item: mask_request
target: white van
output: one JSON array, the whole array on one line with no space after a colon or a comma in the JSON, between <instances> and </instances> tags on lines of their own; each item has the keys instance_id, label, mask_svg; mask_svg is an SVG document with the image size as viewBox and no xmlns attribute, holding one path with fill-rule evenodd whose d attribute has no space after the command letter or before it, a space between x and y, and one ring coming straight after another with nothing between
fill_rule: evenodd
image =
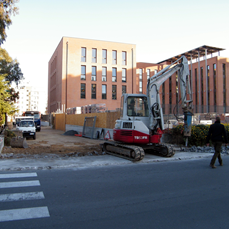
<instances>
[{"instance_id":1,"label":"white van","mask_svg":"<svg viewBox=\"0 0 229 229\"><path fill-rule=\"evenodd\" d=\"M16 129L20 131L22 131L23 137L27 138L28 137L32 137L35 141L36 137L36 129L35 124L33 120L21 120L19 124Z\"/></svg>"},{"instance_id":2,"label":"white van","mask_svg":"<svg viewBox=\"0 0 229 229\"><path fill-rule=\"evenodd\" d=\"M16 124L16 128L19 127L20 121L23 120L30 120L34 121L34 117L32 116L16 116L15 119Z\"/></svg>"}]
</instances>

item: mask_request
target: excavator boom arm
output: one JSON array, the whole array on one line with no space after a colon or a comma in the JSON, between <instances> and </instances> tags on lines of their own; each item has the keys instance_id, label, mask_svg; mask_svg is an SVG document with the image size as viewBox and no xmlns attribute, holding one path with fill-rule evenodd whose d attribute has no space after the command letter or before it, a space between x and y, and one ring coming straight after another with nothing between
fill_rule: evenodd
<instances>
[{"instance_id":1,"label":"excavator boom arm","mask_svg":"<svg viewBox=\"0 0 229 229\"><path fill-rule=\"evenodd\" d=\"M180 58L175 62L163 69L155 75L148 79L147 90L148 101L148 105L151 111L150 114L150 127L149 125L150 130L154 131L156 130L158 126L163 130L164 128L164 124L162 108L161 107L159 91L162 84L168 79L176 72L178 72L178 77L180 89L182 104L182 109L185 110L191 110L192 102L191 93L191 89L189 79L189 71L188 62L185 56L183 56ZM187 92L189 95L189 100L187 100Z\"/></svg>"}]
</instances>

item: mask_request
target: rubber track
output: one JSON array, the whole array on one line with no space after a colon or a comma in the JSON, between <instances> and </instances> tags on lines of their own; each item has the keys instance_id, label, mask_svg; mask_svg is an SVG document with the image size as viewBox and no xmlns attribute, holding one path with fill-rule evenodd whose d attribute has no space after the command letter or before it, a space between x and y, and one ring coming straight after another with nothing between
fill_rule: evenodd
<instances>
[{"instance_id":1,"label":"rubber track","mask_svg":"<svg viewBox=\"0 0 229 229\"><path fill-rule=\"evenodd\" d=\"M169 147L165 145L157 145L159 146L155 146L154 149L158 154L164 157L172 157L175 153L172 147Z\"/></svg>"},{"instance_id":2,"label":"rubber track","mask_svg":"<svg viewBox=\"0 0 229 229\"><path fill-rule=\"evenodd\" d=\"M107 154L108 154L122 158L129 160L133 162L139 161L143 159L145 155L145 153L142 147L137 146L133 145L126 145L119 143L106 142L103 144L103 148ZM134 151L135 153L135 158L131 158L131 157L116 153L107 151L106 149L106 145L109 145L121 148L130 149Z\"/></svg>"}]
</instances>

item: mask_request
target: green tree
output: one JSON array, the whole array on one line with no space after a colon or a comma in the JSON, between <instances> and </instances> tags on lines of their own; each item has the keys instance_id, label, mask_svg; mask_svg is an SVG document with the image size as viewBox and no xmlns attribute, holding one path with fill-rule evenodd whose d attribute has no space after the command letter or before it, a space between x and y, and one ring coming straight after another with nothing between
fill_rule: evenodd
<instances>
[{"instance_id":1,"label":"green tree","mask_svg":"<svg viewBox=\"0 0 229 229\"><path fill-rule=\"evenodd\" d=\"M10 83L15 82L17 85L23 78L23 73L22 73L18 63L17 60L12 60L12 58L11 58L6 50L0 47L0 75L4 75L5 76L5 80L9 82Z\"/></svg>"},{"instance_id":2,"label":"green tree","mask_svg":"<svg viewBox=\"0 0 229 229\"><path fill-rule=\"evenodd\" d=\"M14 81L17 85L23 77L23 75L19 66L19 63L11 58L6 50L0 47L0 124L4 122L6 114L12 114L16 112L15 108L13 104L19 96L12 87L11 89L10 84ZM7 36L6 33L6 29L13 23L10 17L13 13L14 16L18 11L18 8L13 5L19 1L17 0L0 0L0 46L5 42Z\"/></svg>"},{"instance_id":3,"label":"green tree","mask_svg":"<svg viewBox=\"0 0 229 229\"><path fill-rule=\"evenodd\" d=\"M17 0L1 0L0 3L0 46L5 41L7 36L6 33L6 28L10 28L9 27L12 23L12 21L10 17L12 14L14 15L18 13L18 8L13 5L19 1Z\"/></svg>"},{"instance_id":4,"label":"green tree","mask_svg":"<svg viewBox=\"0 0 229 229\"><path fill-rule=\"evenodd\" d=\"M19 66L19 65L16 60L12 60L8 53L5 49L0 48L0 94L1 92L0 99L0 124L4 124L3 123L6 119L6 114L10 115L11 114L15 113L17 111L13 105L14 102L16 102L16 99L19 99L19 92L16 92L10 85L13 81L17 84L19 83L22 78L23 80L23 75Z\"/></svg>"},{"instance_id":5,"label":"green tree","mask_svg":"<svg viewBox=\"0 0 229 229\"><path fill-rule=\"evenodd\" d=\"M16 112L13 101L12 101L10 92L11 90L7 81L5 81L5 77L4 76L0 76L0 124L3 124L5 120L5 114L12 114Z\"/></svg>"}]
</instances>

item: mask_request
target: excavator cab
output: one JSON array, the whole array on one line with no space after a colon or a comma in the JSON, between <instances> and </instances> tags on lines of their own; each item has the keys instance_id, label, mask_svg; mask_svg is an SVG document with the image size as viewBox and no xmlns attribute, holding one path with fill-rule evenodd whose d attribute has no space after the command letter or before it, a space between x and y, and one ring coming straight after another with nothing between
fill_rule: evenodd
<instances>
[{"instance_id":1,"label":"excavator cab","mask_svg":"<svg viewBox=\"0 0 229 229\"><path fill-rule=\"evenodd\" d=\"M148 117L149 115L149 111L148 107L147 98L145 97L135 97L131 96L127 98L127 115L130 116L137 116Z\"/></svg>"},{"instance_id":2,"label":"excavator cab","mask_svg":"<svg viewBox=\"0 0 229 229\"><path fill-rule=\"evenodd\" d=\"M123 94L121 100L121 119L128 120L133 119L136 117L140 118L141 116L142 118L148 120L149 114L148 101L146 96L145 95L133 94Z\"/></svg>"}]
</instances>

